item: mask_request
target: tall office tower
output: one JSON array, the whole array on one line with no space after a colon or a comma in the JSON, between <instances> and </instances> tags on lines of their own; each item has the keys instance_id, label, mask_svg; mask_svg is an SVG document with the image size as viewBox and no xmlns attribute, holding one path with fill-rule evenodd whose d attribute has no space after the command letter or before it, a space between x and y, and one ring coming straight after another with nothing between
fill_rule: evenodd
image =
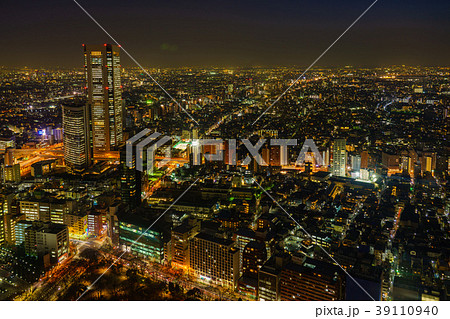
<instances>
[{"instance_id":1,"label":"tall office tower","mask_svg":"<svg viewBox=\"0 0 450 319\"><path fill-rule=\"evenodd\" d=\"M15 225L15 245L19 245L25 242L25 231L28 227L32 226L33 221L24 220L20 220L22 221L18 221Z\"/></svg>"},{"instance_id":2,"label":"tall office tower","mask_svg":"<svg viewBox=\"0 0 450 319\"><path fill-rule=\"evenodd\" d=\"M322 152L323 164L325 166L329 166L330 164L330 152L328 147L326 150Z\"/></svg>"},{"instance_id":3,"label":"tall office tower","mask_svg":"<svg viewBox=\"0 0 450 319\"><path fill-rule=\"evenodd\" d=\"M21 221L25 220L25 216L23 214L19 214L15 213L16 214L7 214L4 219L6 236L6 241L10 244L15 245L16 241L16 231L15 233L16 224Z\"/></svg>"},{"instance_id":4,"label":"tall office tower","mask_svg":"<svg viewBox=\"0 0 450 319\"><path fill-rule=\"evenodd\" d=\"M8 214L7 209L5 209L5 205L7 207L6 201L6 197L2 194L0 194L0 245L4 244L6 240L6 231L5 222L5 216Z\"/></svg>"},{"instance_id":5,"label":"tall office tower","mask_svg":"<svg viewBox=\"0 0 450 319\"><path fill-rule=\"evenodd\" d=\"M243 271L243 253L245 248L247 244L256 239L256 235L254 231L248 228L242 228L237 231L233 234L233 239L235 243L235 247L239 250L239 267L240 275L242 275Z\"/></svg>"},{"instance_id":6,"label":"tall office tower","mask_svg":"<svg viewBox=\"0 0 450 319\"><path fill-rule=\"evenodd\" d=\"M400 168L403 174L404 173L409 174L409 172L411 165L411 159L409 156L405 155L401 155L400 158Z\"/></svg>"},{"instance_id":7,"label":"tall office tower","mask_svg":"<svg viewBox=\"0 0 450 319\"><path fill-rule=\"evenodd\" d=\"M261 156L266 166L270 165L270 154L271 156L270 147L268 146L264 146L261 151Z\"/></svg>"},{"instance_id":8,"label":"tall office tower","mask_svg":"<svg viewBox=\"0 0 450 319\"><path fill-rule=\"evenodd\" d=\"M347 154L346 149L346 140L344 139L337 139L334 141L333 150L333 157L332 174L336 176L345 177L346 175Z\"/></svg>"},{"instance_id":9,"label":"tall office tower","mask_svg":"<svg viewBox=\"0 0 450 319\"><path fill-rule=\"evenodd\" d=\"M352 169L351 176L354 178L359 178L361 173L360 174L361 168L361 156L357 155L351 155L350 160L351 158L351 171Z\"/></svg>"},{"instance_id":10,"label":"tall office tower","mask_svg":"<svg viewBox=\"0 0 450 319\"><path fill-rule=\"evenodd\" d=\"M7 191L2 191L0 194L0 245L4 244L5 242L9 242L8 238L11 232L8 221L10 220L12 212L12 204L14 197L14 193Z\"/></svg>"},{"instance_id":11,"label":"tall office tower","mask_svg":"<svg viewBox=\"0 0 450 319\"><path fill-rule=\"evenodd\" d=\"M367 169L369 166L369 155L368 151L365 150L361 152L361 169Z\"/></svg>"},{"instance_id":12,"label":"tall office tower","mask_svg":"<svg viewBox=\"0 0 450 319\"><path fill-rule=\"evenodd\" d=\"M280 146L266 146L262 148L261 153L261 157L265 163L266 165L273 166L281 166L282 160L282 156L280 148ZM284 158L285 162L289 162L289 158Z\"/></svg>"},{"instance_id":13,"label":"tall office tower","mask_svg":"<svg viewBox=\"0 0 450 319\"><path fill-rule=\"evenodd\" d=\"M87 103L90 110L91 130L91 140L94 158L102 155L107 152L118 147L123 140L123 122L122 93L120 67L120 49L118 45L105 44L103 45L84 45L84 51Z\"/></svg>"},{"instance_id":14,"label":"tall office tower","mask_svg":"<svg viewBox=\"0 0 450 319\"><path fill-rule=\"evenodd\" d=\"M129 209L133 209L139 206L141 202L141 195L142 173L136 169L136 154L133 149L131 167L127 166L126 152L126 148L124 146L120 152L120 156L121 192L121 196L122 202L126 204Z\"/></svg>"},{"instance_id":15,"label":"tall office tower","mask_svg":"<svg viewBox=\"0 0 450 319\"><path fill-rule=\"evenodd\" d=\"M434 170L436 169L436 153L432 152L424 152L422 155L421 159L420 157L421 163L421 168L422 172L429 172L434 174Z\"/></svg>"},{"instance_id":16,"label":"tall office tower","mask_svg":"<svg viewBox=\"0 0 450 319\"><path fill-rule=\"evenodd\" d=\"M62 112L63 124L64 159L66 164L67 172L71 174L78 174L83 172L90 163L89 130L88 110L86 105L78 104L72 104L70 105L63 105Z\"/></svg>"},{"instance_id":17,"label":"tall office tower","mask_svg":"<svg viewBox=\"0 0 450 319\"><path fill-rule=\"evenodd\" d=\"M8 148L5 150L4 157L4 165L6 166L10 166L15 164L14 157L14 148Z\"/></svg>"}]
</instances>

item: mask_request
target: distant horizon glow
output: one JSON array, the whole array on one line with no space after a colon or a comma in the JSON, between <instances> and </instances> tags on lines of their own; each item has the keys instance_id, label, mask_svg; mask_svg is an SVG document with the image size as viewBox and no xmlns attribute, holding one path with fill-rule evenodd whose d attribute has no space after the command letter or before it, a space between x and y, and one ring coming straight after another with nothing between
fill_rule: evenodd
<instances>
[{"instance_id":1,"label":"distant horizon glow","mask_svg":"<svg viewBox=\"0 0 450 319\"><path fill-rule=\"evenodd\" d=\"M103 1L79 1L105 28L116 39L143 65L149 68L198 67L241 67L308 66L373 1L363 1L349 0L338 3L330 0L296 2L281 0L275 3L270 1L259 1L257 5L252 1L212 2L201 0L194 4L176 0L166 3L151 3L141 0L134 0L125 7L117 0L110 0L107 7ZM450 9L450 2L441 0L430 2L425 6L419 0L412 0L407 3L380 1L318 62L317 67L331 67L351 65L358 67L375 67L393 65L448 66L447 53L450 49L450 42L445 40L450 30L450 21L447 14ZM51 0L39 4L29 0L20 1L4 0L2 11L6 13L1 21L3 46L9 48L1 53L2 64L7 67L46 67L75 68L82 67L83 62L81 45L85 43L110 43L114 42L73 3ZM123 54L123 67L133 67L134 63Z\"/></svg>"}]
</instances>

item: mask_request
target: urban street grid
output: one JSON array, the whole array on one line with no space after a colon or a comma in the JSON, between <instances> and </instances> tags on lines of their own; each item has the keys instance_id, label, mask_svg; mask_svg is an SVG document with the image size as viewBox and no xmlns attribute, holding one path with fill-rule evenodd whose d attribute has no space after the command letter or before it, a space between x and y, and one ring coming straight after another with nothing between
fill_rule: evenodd
<instances>
[{"instance_id":1,"label":"urban street grid","mask_svg":"<svg viewBox=\"0 0 450 319\"><path fill-rule=\"evenodd\" d=\"M198 125L198 123L151 75L142 67L140 63L133 58L92 16L75 0L73 0L93 22L99 26L115 43L117 45L138 65L140 69L144 71L164 92ZM289 89L297 83L303 76L330 48L360 19L378 0L375 0L340 36L304 71L304 72L291 84L252 124L253 126L260 117L264 115L282 96L286 94ZM131 244L130 248L160 219L172 206L174 204L199 180L197 179L194 183L173 202L166 211L162 214ZM348 274L342 266L323 249L323 247L319 246L349 277L353 281L364 291L364 293L368 295L370 299L375 300L353 277ZM97 281L127 252L125 251L91 284L77 299L77 301L90 289L94 286ZM277 201L276 201L267 193L268 196L285 212L299 225L302 231L306 233L308 237L312 238L295 219L284 210ZM147 168L147 169L151 175L153 172L153 165L151 168ZM256 180L255 182L263 191L264 189ZM139 154L138 160L139 159L143 158L143 154ZM134 168L128 162L128 167L132 169ZM127 158L129 158L130 154L127 154ZM139 169L139 165L134 169ZM157 138L152 136L151 139Z\"/></svg>"},{"instance_id":2,"label":"urban street grid","mask_svg":"<svg viewBox=\"0 0 450 319\"><path fill-rule=\"evenodd\" d=\"M340 62L361 46L355 24L359 21L368 40L379 27L367 14L370 9L385 10L396 6L375 0L361 13L357 6L348 9L348 16L359 16L308 67L284 66L282 60L272 60L275 66L241 66L227 67L193 66L145 68L77 0L72 1L112 42L83 43L78 55L84 63L72 68L48 67L1 66L0 82L0 300L143 300L404 301L437 301L450 299L450 200L449 195L450 153L449 133L450 68L446 66L385 65L372 59L373 67L342 66L341 62L329 67L316 65L320 60L334 61L329 52L333 47ZM163 59L201 55L201 51L186 52L186 46L173 44L173 28L159 47ZM171 10L181 25L191 18L192 10L182 6ZM352 48L340 49L336 44L353 33ZM248 31L242 23L242 34L232 34L236 45L246 49L239 39ZM415 315L434 313L435 308L414 308ZM227 17L229 8L218 6L218 17ZM131 4L123 13L143 14ZM122 51L134 65L122 65ZM172 6L156 5L153 9L161 13ZM307 19L296 23L309 27L316 25ZM324 22L323 30L332 32L337 28ZM238 25L240 15L232 15ZM285 11L287 22L292 12Z\"/></svg>"}]
</instances>

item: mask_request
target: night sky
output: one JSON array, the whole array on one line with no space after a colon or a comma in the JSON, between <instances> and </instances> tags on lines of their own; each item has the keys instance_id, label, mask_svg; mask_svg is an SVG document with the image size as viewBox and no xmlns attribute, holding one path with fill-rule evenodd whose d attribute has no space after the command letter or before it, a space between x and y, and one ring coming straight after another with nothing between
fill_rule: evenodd
<instances>
[{"instance_id":1,"label":"night sky","mask_svg":"<svg viewBox=\"0 0 450 319\"><path fill-rule=\"evenodd\" d=\"M149 67L205 66L307 66L317 57L371 4L374 0L280 0L266 1L242 0L238 1L204 0L183 1L175 0L79 0L80 4L89 12L143 65ZM450 38L450 0L380 0L319 62L317 66L381 66L397 64L449 66ZM0 65L15 66L82 67L82 44L112 42L72 0L1 0L0 13L1 37ZM133 66L132 62L123 55L123 66Z\"/></svg>"}]
</instances>

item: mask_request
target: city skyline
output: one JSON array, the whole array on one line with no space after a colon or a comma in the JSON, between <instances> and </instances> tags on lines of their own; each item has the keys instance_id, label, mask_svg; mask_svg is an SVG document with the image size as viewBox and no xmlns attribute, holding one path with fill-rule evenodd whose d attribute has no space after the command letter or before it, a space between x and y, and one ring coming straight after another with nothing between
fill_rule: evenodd
<instances>
[{"instance_id":1,"label":"city skyline","mask_svg":"<svg viewBox=\"0 0 450 319\"><path fill-rule=\"evenodd\" d=\"M450 20L444 15L450 4L439 0L423 7L419 1L249 1L158 2L137 0L131 2L83 0L14 3L8 0L5 7L12 12L2 20L7 45L0 57L0 103L0 300L17 301L323 301L324 307L302 302L306 311L315 310L315 317L363 315L438 315L449 309L450 303L430 305L418 301L450 301L450 67L446 67ZM348 310L339 309L340 301L349 301ZM402 308L388 301L409 301ZM171 308L159 307L166 315L173 316ZM13 66L21 61L37 67ZM374 301L355 306L353 301Z\"/></svg>"},{"instance_id":2,"label":"city skyline","mask_svg":"<svg viewBox=\"0 0 450 319\"><path fill-rule=\"evenodd\" d=\"M114 77L120 52L107 44L86 47L84 71L47 71L21 69L3 73L1 89L4 95L0 152L0 176L4 182L0 191L0 230L1 260L8 263L11 255L33 265L28 272L15 263L6 267L16 274L18 300L240 300L444 300L448 298L445 270L448 208L447 183L450 166L445 136L448 132L448 68L397 68L312 70L290 90L286 90L297 70L285 68L228 70L180 69L157 72L161 82L182 104L177 104L140 69L129 69ZM124 142L103 156L89 158L89 149L94 147L91 126L96 120L88 114L95 102L113 116L115 94L110 94L110 87L120 88ZM416 258L421 238L408 238L413 232L426 234L430 231L438 233L442 255L435 257L433 247L427 248L432 260L422 254ZM141 277L146 297L139 295L127 283ZM36 286L37 278L46 278L43 285L30 294L19 292L29 285ZM278 103L261 117L268 104L283 93ZM167 153L161 146L168 142L170 156L166 162ZM42 238L50 238L43 246L34 243ZM152 162L145 158L154 145ZM12 299L9 288L0 293ZM198 120L198 126L182 109ZM108 147L109 141L102 141L100 147Z\"/></svg>"}]
</instances>

